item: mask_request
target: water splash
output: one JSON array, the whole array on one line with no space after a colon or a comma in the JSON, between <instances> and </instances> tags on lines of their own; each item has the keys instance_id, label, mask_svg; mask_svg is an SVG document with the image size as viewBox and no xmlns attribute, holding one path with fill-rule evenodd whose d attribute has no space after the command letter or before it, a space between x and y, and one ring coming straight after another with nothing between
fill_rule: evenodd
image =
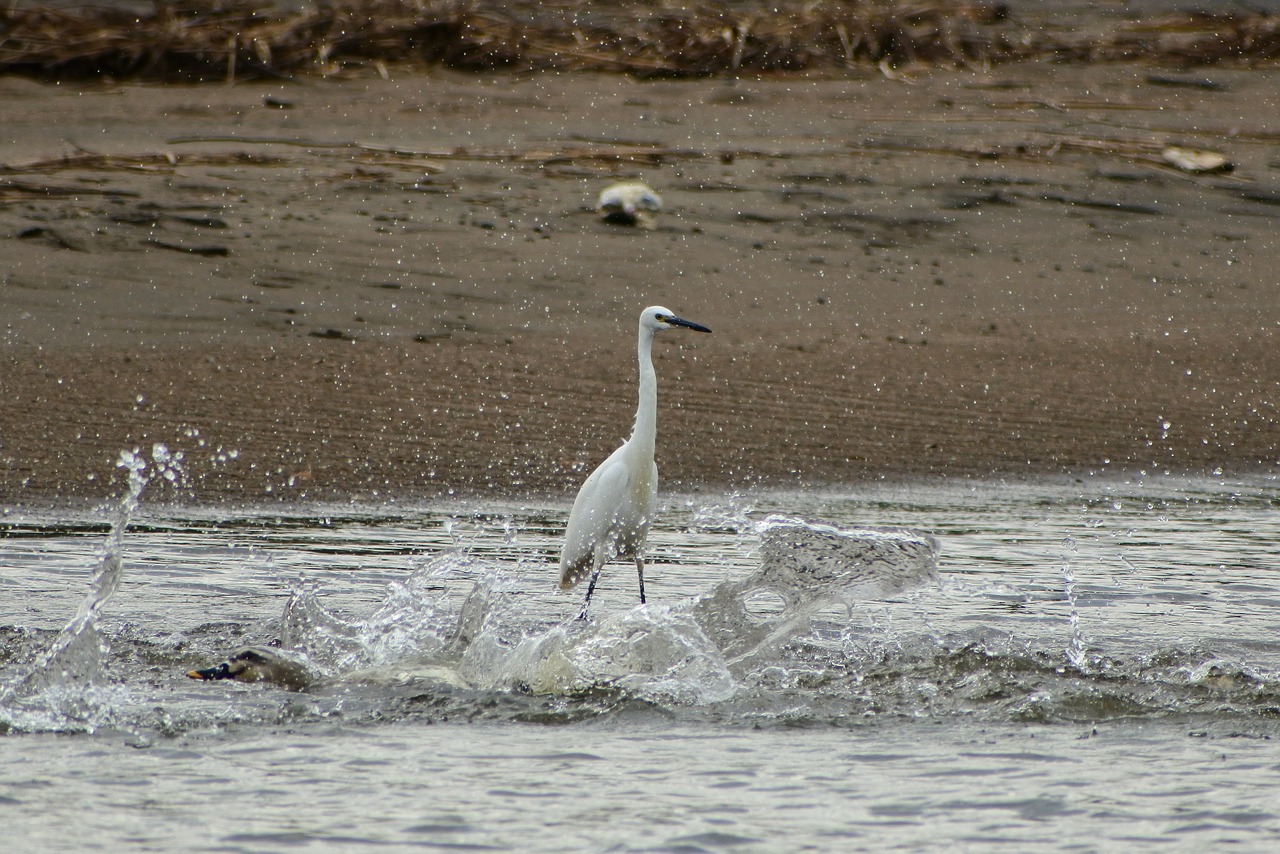
<instances>
[{"instance_id":1,"label":"water splash","mask_svg":"<svg viewBox=\"0 0 1280 854\"><path fill-rule=\"evenodd\" d=\"M681 576L682 585L729 568L730 580L686 587L690 598L617 611L592 623L569 620L573 603L554 594L547 579L554 527L538 514L528 541L513 519L498 512L457 518L444 552L408 565L393 555L382 566L402 573L375 604L344 611L325 598L326 583L296 585L284 638L304 651L276 650L312 671L302 695L256 686L195 685L180 675L243 642L264 643L280 630L279 612L250 622L213 622L173 634L109 619L99 625L111 651L101 662L100 706L111 710L91 725L161 736L227 726L331 721L516 720L562 724L618 714L655 714L669 720L727 722L750 726L859 725L876 720L916 718L1045 723L1184 717L1199 729L1202 720L1270 728L1280 704L1275 645L1261 631L1193 644L1177 629L1138 637L1087 619L1095 604L1123 617L1127 587L1114 596L1104 582L1082 589L1081 568L1105 566L1117 546L1126 549L1143 574L1143 588L1120 575L1144 600L1161 595L1145 579L1167 585L1177 603L1186 589L1233 593L1200 576L1179 574L1198 554L1182 550L1171 574L1146 568L1163 562L1136 539L1126 516L1112 533L1107 505L1080 518L1074 509L1036 535L1039 548L1019 544L1002 562L982 563L1003 544L979 524L966 553L964 534L948 535L949 573L935 588L930 537L899 529L864 529L776 517L725 524L737 510L703 515L718 533L698 540L697 575ZM1 627L3 679L30 667L55 641L56 631ZM1267 573L1273 555L1261 545L1252 553L1259 595L1230 598L1235 615L1264 626L1274 595ZM406 531L392 533L363 516L343 541L354 563L368 546L411 543L418 515L395 520ZM172 546L167 525L144 533L129 527L129 560L139 560L146 539ZM1069 606L1081 609L1072 631L1088 667L1074 666L1066 650ZM335 579L335 601L365 594L347 575L316 572ZM328 555L334 544L306 533L291 548ZM202 550L188 570L204 584L207 521L200 516ZM87 726L64 719L30 728L81 731ZM1195 527L1194 548L1203 548L1201 531L1221 526L1216 516ZM246 595L261 605L256 576L243 575ZM426 525L422 548L441 548L435 529ZM0 731L13 717L12 702L0 714ZM82 551L74 566L97 567ZM331 534L328 514L315 523Z\"/></svg>"},{"instance_id":2,"label":"water splash","mask_svg":"<svg viewBox=\"0 0 1280 854\"><path fill-rule=\"evenodd\" d=\"M171 483L181 483L183 454L157 443L150 449L150 459L139 449L121 452L116 465L127 472L126 490L113 509L109 533L101 548L87 594L73 619L60 631L50 646L27 668L0 688L0 724L12 729L61 731L69 729L94 730L110 722L111 710L124 699L125 689L108 681L103 666L108 650L98 628L99 613L117 590L123 577L124 534L139 506L143 492L151 480L158 476Z\"/></svg>"},{"instance_id":3,"label":"water splash","mask_svg":"<svg viewBox=\"0 0 1280 854\"><path fill-rule=\"evenodd\" d=\"M724 582L698 600L695 608L701 622L740 671L770 657L780 646L809 627L816 614L835 605L850 607L856 601L895 595L915 587L936 583L939 545L935 538L914 530L889 527L841 528L830 524L774 515L756 525L759 539L759 569L741 580ZM780 613L759 615L749 605L761 595L777 597L782 602Z\"/></svg>"},{"instance_id":4,"label":"water splash","mask_svg":"<svg viewBox=\"0 0 1280 854\"><path fill-rule=\"evenodd\" d=\"M810 629L813 617L830 606L898 593L936 580L937 541L927 535L901 528L850 529L773 515L753 527L760 542L760 567L743 579L726 581L692 600L665 606L639 606L594 622L571 619L549 626L531 627L515 618L510 592L518 586L500 569L458 548L431 558L404 582L390 585L384 601L368 618L350 621L324 608L313 585L299 585L285 609L284 648L305 655L325 676L345 679L407 679L416 674L479 690L562 695L605 689L664 704L703 705L725 701L735 694L745 673L775 659L778 648ZM752 600L766 594L782 602L779 609L760 611ZM478 575L463 597L453 592Z\"/></svg>"},{"instance_id":5,"label":"water splash","mask_svg":"<svg viewBox=\"0 0 1280 854\"><path fill-rule=\"evenodd\" d=\"M430 655L438 653L446 643L450 616L447 609L448 589L445 581L456 567L461 553L450 551L437 556L415 571L405 581L389 584L384 600L368 618L354 620L346 618L325 607L316 585L303 579L294 590L285 606L282 635L284 648L303 654L326 673L338 673L397 661L411 654Z\"/></svg>"},{"instance_id":6,"label":"water splash","mask_svg":"<svg viewBox=\"0 0 1280 854\"><path fill-rule=\"evenodd\" d=\"M292 654L302 656L306 666L323 679L373 682L422 680L460 686L472 684L462 674L464 655L489 646L506 647L514 641L506 635L515 630L510 593L516 581L497 564L477 558L457 540L455 547L424 560L404 581L389 584L383 600L366 618L352 619L340 615L323 605L317 586L304 580L295 588L285 607L281 645Z\"/></svg>"},{"instance_id":7,"label":"water splash","mask_svg":"<svg viewBox=\"0 0 1280 854\"><path fill-rule=\"evenodd\" d=\"M1077 670L1084 671L1088 663L1086 641L1082 631L1075 587L1076 581L1073 562L1079 549L1074 538L1066 537L1062 542L1063 552L1061 567L1065 598L1067 603L1070 634L1070 638L1065 651L1068 660Z\"/></svg>"},{"instance_id":8,"label":"water splash","mask_svg":"<svg viewBox=\"0 0 1280 854\"><path fill-rule=\"evenodd\" d=\"M702 503L695 506L690 502L689 510L692 517L689 526L700 531L756 534L757 523L750 518L755 506L738 493L732 493L722 502L710 504Z\"/></svg>"}]
</instances>

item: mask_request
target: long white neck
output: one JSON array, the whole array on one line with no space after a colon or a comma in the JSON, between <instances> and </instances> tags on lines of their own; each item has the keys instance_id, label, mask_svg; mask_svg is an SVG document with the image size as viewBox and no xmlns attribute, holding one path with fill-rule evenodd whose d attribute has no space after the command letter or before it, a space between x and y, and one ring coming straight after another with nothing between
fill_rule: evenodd
<instances>
[{"instance_id":1,"label":"long white neck","mask_svg":"<svg viewBox=\"0 0 1280 854\"><path fill-rule=\"evenodd\" d=\"M657 418L657 387L656 374L652 362L651 353L654 331L646 326L640 325L637 349L639 369L639 381L638 404L633 430L629 443L643 451L650 460L653 456L656 442Z\"/></svg>"}]
</instances>

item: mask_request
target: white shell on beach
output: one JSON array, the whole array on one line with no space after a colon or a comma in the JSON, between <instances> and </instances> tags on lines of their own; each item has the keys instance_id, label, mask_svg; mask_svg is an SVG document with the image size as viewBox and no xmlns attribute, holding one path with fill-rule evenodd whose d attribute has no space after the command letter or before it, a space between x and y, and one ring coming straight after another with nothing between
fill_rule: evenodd
<instances>
[{"instance_id":1,"label":"white shell on beach","mask_svg":"<svg viewBox=\"0 0 1280 854\"><path fill-rule=\"evenodd\" d=\"M1234 166L1225 155L1214 151L1193 149L1176 146L1166 146L1161 153L1161 158L1167 163L1183 171L1190 173L1208 173L1230 171Z\"/></svg>"},{"instance_id":2,"label":"white shell on beach","mask_svg":"<svg viewBox=\"0 0 1280 854\"><path fill-rule=\"evenodd\" d=\"M655 225L653 216L663 207L661 197L645 183L638 181L626 181L612 184L602 190L598 199L597 208L607 222L652 229Z\"/></svg>"}]
</instances>

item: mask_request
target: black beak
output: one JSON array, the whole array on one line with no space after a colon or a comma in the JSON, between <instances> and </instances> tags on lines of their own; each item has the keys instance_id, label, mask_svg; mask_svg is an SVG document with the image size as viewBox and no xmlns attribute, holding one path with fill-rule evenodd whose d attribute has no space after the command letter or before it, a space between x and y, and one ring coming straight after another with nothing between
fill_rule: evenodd
<instances>
[{"instance_id":1,"label":"black beak","mask_svg":"<svg viewBox=\"0 0 1280 854\"><path fill-rule=\"evenodd\" d=\"M707 327L697 323L673 316L669 316L665 318L665 322L670 325L686 328L699 332L710 333L712 330Z\"/></svg>"},{"instance_id":2,"label":"black beak","mask_svg":"<svg viewBox=\"0 0 1280 854\"><path fill-rule=\"evenodd\" d=\"M203 669L195 669L187 672L188 677L194 679L208 680L228 679L235 678L231 671L228 662L222 662L221 664L211 667Z\"/></svg>"}]
</instances>

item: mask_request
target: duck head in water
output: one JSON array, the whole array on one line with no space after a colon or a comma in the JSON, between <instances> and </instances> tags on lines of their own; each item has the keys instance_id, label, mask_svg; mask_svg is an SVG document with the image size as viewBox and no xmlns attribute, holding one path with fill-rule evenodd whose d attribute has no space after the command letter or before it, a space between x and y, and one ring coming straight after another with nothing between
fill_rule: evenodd
<instances>
[{"instance_id":1,"label":"duck head in water","mask_svg":"<svg viewBox=\"0 0 1280 854\"><path fill-rule=\"evenodd\" d=\"M191 670L186 674L189 678L209 681L227 679L249 683L266 682L292 690L302 690L312 682L314 677L306 665L283 654L279 651L260 647L246 647L235 652L220 664L208 668Z\"/></svg>"}]
</instances>

